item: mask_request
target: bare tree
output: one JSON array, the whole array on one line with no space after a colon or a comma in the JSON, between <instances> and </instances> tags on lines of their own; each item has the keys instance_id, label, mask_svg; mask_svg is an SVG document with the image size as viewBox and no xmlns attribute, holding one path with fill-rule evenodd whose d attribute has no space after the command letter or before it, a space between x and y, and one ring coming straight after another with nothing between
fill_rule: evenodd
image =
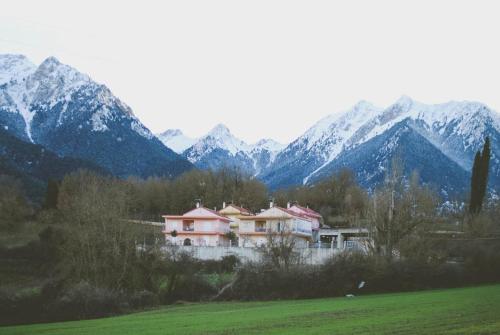
<instances>
[{"instance_id":1,"label":"bare tree","mask_svg":"<svg viewBox=\"0 0 500 335\"><path fill-rule=\"evenodd\" d=\"M99 176L90 172L80 171L66 177L63 181L60 190L58 202L62 218L62 228L65 234L64 242L61 246L63 256L62 268L67 276L76 280L85 280L96 286L106 286L121 289L132 285L133 267L139 260L139 251L136 244L141 243L143 226L129 223L122 219L127 217L128 212L127 203L127 194L121 181Z\"/></svg>"},{"instance_id":2,"label":"bare tree","mask_svg":"<svg viewBox=\"0 0 500 335\"><path fill-rule=\"evenodd\" d=\"M32 211L24 196L21 183L17 180L9 176L4 175L0 175L0 230L13 231L32 213Z\"/></svg>"},{"instance_id":3,"label":"bare tree","mask_svg":"<svg viewBox=\"0 0 500 335\"><path fill-rule=\"evenodd\" d=\"M300 261L300 254L296 251L297 241L296 236L294 236L290 228L291 227L281 227L281 229L276 229L268 228L266 236L267 243L261 247L264 262L268 262L277 268L287 271L289 270L290 266L298 264Z\"/></svg>"},{"instance_id":4,"label":"bare tree","mask_svg":"<svg viewBox=\"0 0 500 335\"><path fill-rule=\"evenodd\" d=\"M437 198L430 189L419 184L419 177L417 173L413 173L409 181L404 179L400 162L394 160L391 172L386 181L384 186L374 192L369 217L370 234L374 242L373 247L375 252L384 256L390 260L395 256L400 255L406 244L417 239L422 241L421 237L429 231L436 218Z\"/></svg>"}]
</instances>

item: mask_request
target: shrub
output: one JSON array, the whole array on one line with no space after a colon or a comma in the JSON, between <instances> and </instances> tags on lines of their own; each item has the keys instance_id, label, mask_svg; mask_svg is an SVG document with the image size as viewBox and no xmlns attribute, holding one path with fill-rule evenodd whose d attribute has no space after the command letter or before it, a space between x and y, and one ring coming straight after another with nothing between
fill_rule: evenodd
<instances>
[{"instance_id":1,"label":"shrub","mask_svg":"<svg viewBox=\"0 0 500 335\"><path fill-rule=\"evenodd\" d=\"M43 301L40 290L36 288L27 288L13 293L12 290L0 289L0 325L9 325L28 322L38 322L43 321L42 312Z\"/></svg>"},{"instance_id":2,"label":"shrub","mask_svg":"<svg viewBox=\"0 0 500 335\"><path fill-rule=\"evenodd\" d=\"M103 316L115 314L123 311L129 308L126 298L121 292L91 286L88 282L83 281L63 291L50 308L52 312L57 314L61 319L69 319L76 318L81 319L85 318Z\"/></svg>"},{"instance_id":3,"label":"shrub","mask_svg":"<svg viewBox=\"0 0 500 335\"><path fill-rule=\"evenodd\" d=\"M159 300L158 296L151 292L146 290L136 292L130 295L129 302L130 306L135 309L140 308L155 306L159 304Z\"/></svg>"},{"instance_id":4,"label":"shrub","mask_svg":"<svg viewBox=\"0 0 500 335\"><path fill-rule=\"evenodd\" d=\"M237 256L233 255L225 256L220 260L210 260L202 261L201 264L202 270L207 273L227 273L234 272L239 265L241 264L241 260Z\"/></svg>"}]
</instances>

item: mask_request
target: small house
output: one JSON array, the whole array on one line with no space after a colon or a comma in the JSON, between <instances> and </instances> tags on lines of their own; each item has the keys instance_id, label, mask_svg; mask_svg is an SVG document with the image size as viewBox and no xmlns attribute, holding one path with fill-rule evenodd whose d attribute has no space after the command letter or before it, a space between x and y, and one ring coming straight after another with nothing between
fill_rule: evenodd
<instances>
[{"instance_id":1,"label":"small house","mask_svg":"<svg viewBox=\"0 0 500 335\"><path fill-rule=\"evenodd\" d=\"M227 217L213 210L203 207L198 202L197 207L181 215L166 215L162 217L165 219L165 228L163 232L167 241L173 244L188 246L229 246L229 239L227 235L230 231L230 224L231 220Z\"/></svg>"}]
</instances>

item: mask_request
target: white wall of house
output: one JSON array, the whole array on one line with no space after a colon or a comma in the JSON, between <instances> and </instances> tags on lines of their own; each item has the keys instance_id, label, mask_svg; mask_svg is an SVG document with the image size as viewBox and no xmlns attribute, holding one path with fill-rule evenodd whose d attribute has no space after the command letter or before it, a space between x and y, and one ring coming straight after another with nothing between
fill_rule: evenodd
<instances>
[{"instance_id":1,"label":"white wall of house","mask_svg":"<svg viewBox=\"0 0 500 335\"><path fill-rule=\"evenodd\" d=\"M179 217L175 216L165 216L165 237L168 242L178 245L182 245L186 242L194 246L224 246L229 244L228 238L224 235L230 231L229 221L217 214L205 208L201 207L192 210ZM175 230L178 236L173 237L171 232Z\"/></svg>"},{"instance_id":2,"label":"white wall of house","mask_svg":"<svg viewBox=\"0 0 500 335\"><path fill-rule=\"evenodd\" d=\"M219 235L193 235L181 234L174 237L166 235L166 241L172 244L177 245L185 245L185 240L188 239L190 240L190 246L199 246L201 247L206 246L206 247L229 246L229 240L223 236Z\"/></svg>"},{"instance_id":3,"label":"white wall of house","mask_svg":"<svg viewBox=\"0 0 500 335\"><path fill-rule=\"evenodd\" d=\"M243 248L235 247L231 248L227 247L198 247L194 246L192 247L183 247L183 250L191 254L193 257L204 260L220 260L222 257L232 255L238 256L243 262L253 261L257 261L261 260L262 254L257 248ZM338 249L318 248L298 248L297 251L302 261L307 264L321 264L330 259L336 254L342 251Z\"/></svg>"}]
</instances>

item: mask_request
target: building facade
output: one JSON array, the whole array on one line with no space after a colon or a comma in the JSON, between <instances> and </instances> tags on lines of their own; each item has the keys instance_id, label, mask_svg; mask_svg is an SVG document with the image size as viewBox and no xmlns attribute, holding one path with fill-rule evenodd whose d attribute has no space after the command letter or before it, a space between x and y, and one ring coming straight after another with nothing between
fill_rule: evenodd
<instances>
[{"instance_id":1,"label":"building facade","mask_svg":"<svg viewBox=\"0 0 500 335\"><path fill-rule=\"evenodd\" d=\"M319 232L322 222L322 215L308 207L303 207L297 204L291 205L288 203L287 207L289 210L299 214L306 217L310 219L312 224L312 239L314 243L318 242L319 240Z\"/></svg>"},{"instance_id":2,"label":"building facade","mask_svg":"<svg viewBox=\"0 0 500 335\"><path fill-rule=\"evenodd\" d=\"M258 247L270 243L270 239L282 236L293 239L295 247L307 247L312 241L313 232L312 228L313 224L310 218L288 209L274 206L271 204L270 208L254 216L241 217L239 227L239 236L240 246L245 247Z\"/></svg>"},{"instance_id":3,"label":"building facade","mask_svg":"<svg viewBox=\"0 0 500 335\"><path fill-rule=\"evenodd\" d=\"M245 208L232 204L227 205L224 202L222 209L217 212L224 216L229 218L231 220L230 227L231 231L238 237L240 223L242 218L247 218L255 215L251 211Z\"/></svg>"},{"instance_id":4,"label":"building facade","mask_svg":"<svg viewBox=\"0 0 500 335\"><path fill-rule=\"evenodd\" d=\"M231 220L227 217L222 215L215 211L202 207L198 204L196 208L189 211L181 215L166 215L162 217L165 219L165 228L163 232L167 242L177 245L194 246L229 246L230 241L227 235L230 231L230 224Z\"/></svg>"}]
</instances>

